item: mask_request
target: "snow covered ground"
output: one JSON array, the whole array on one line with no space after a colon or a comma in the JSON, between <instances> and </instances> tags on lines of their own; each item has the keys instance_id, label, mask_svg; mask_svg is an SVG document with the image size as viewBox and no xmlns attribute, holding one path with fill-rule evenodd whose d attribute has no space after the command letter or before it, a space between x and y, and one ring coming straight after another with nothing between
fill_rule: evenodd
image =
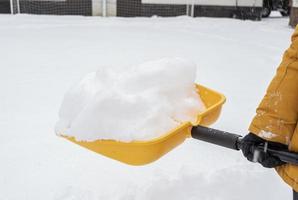
<instances>
[{"instance_id":1,"label":"snow covered ground","mask_svg":"<svg viewBox=\"0 0 298 200\"><path fill-rule=\"evenodd\" d=\"M267 19L261 22L244 21L228 19L178 17L178 18L143 18L127 19L119 18L32 16L25 15L0 15L0 54L1 58L0 77L0 200L17 200L21 199L36 200L76 200L80 199L87 200L149 200L153 199L190 200L240 200L263 199L278 200L291 198L291 191L272 170L264 169L258 165L247 162L240 153L190 139L155 163L141 167L132 167L90 152L54 135L54 125L58 118L58 110L65 91L87 73L94 71L102 66L128 66L163 57L182 57L195 61L198 66L197 81L226 95L227 102L220 118L213 127L245 135L249 123L262 96L280 61L283 52L290 42L290 36L293 30L287 26L289 19L277 17Z\"/></svg>"}]
</instances>

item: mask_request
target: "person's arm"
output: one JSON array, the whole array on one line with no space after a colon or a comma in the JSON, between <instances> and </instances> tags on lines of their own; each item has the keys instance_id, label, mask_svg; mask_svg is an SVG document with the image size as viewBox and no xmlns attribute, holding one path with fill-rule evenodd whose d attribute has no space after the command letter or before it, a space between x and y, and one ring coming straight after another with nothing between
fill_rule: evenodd
<instances>
[{"instance_id":1,"label":"person's arm","mask_svg":"<svg viewBox=\"0 0 298 200\"><path fill-rule=\"evenodd\" d=\"M257 109L257 113L252 122L249 128L249 131L258 136L264 139L269 141L276 142L288 145L296 127L298 116L298 29L297 27L292 39L292 43L288 50L284 53L283 59L279 67L275 76L270 84L268 88L265 96Z\"/></svg>"},{"instance_id":2,"label":"person's arm","mask_svg":"<svg viewBox=\"0 0 298 200\"><path fill-rule=\"evenodd\" d=\"M292 37L292 43L291 45L284 54L282 62L278 68L275 76L271 82L263 99L257 109L257 113L251 123L249 129L250 133L243 138L243 145L242 152L247 159L251 161L256 161L265 167L271 168L286 164L280 160L280 159L265 152L261 153L256 157L255 147L261 144L267 143L268 146L283 149L287 149L297 125L298 115L298 27ZM291 149L297 151L298 149Z\"/></svg>"}]
</instances>

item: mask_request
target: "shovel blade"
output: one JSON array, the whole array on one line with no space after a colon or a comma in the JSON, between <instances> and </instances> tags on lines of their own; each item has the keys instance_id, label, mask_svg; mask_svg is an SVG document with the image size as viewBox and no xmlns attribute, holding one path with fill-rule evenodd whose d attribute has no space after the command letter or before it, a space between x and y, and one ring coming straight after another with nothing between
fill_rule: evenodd
<instances>
[{"instance_id":1,"label":"shovel blade","mask_svg":"<svg viewBox=\"0 0 298 200\"><path fill-rule=\"evenodd\" d=\"M71 137L64 137L72 142L90 150L97 153L130 165L143 165L148 164L158 159L182 143L183 143L186 138L190 137L191 133L192 126L198 125L202 125L207 126L215 122L218 118L220 114L223 105L225 101L225 97L221 94L217 92L207 88L201 85L196 85L197 91L199 94L206 107L206 110L199 114L197 117L196 123L192 124L189 121L172 130L158 138L147 141L143 141L123 142L112 140L98 140L90 142L82 141L77 141Z\"/></svg>"}]
</instances>

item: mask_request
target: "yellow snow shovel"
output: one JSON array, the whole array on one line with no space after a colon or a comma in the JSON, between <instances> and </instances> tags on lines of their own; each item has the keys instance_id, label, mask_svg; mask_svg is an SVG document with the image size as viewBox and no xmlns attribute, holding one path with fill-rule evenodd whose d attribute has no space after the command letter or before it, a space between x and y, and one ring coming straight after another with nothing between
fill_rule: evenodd
<instances>
[{"instance_id":1,"label":"yellow snow shovel","mask_svg":"<svg viewBox=\"0 0 298 200\"><path fill-rule=\"evenodd\" d=\"M108 157L130 165L144 165L152 162L158 159L165 154L183 142L186 138L191 137L191 131L193 127L200 125L207 126L215 122L219 116L221 111L222 106L225 101L225 97L221 94L217 92L207 88L201 85L197 85L197 90L206 107L206 110L199 114L195 124L191 124L190 122L186 122L175 129L166 133L162 136L158 138L147 141L120 142L113 140L98 140L90 142L76 141L74 138L66 137L65 138L79 145L97 153L104 155Z\"/></svg>"}]
</instances>

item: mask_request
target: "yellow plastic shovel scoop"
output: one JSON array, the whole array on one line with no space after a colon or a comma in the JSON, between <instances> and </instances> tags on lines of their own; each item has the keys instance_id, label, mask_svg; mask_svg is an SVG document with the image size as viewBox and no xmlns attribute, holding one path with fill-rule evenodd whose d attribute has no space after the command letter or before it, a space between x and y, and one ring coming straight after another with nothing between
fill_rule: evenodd
<instances>
[{"instance_id":1,"label":"yellow plastic shovel scoop","mask_svg":"<svg viewBox=\"0 0 298 200\"><path fill-rule=\"evenodd\" d=\"M200 125L208 126L216 121L220 114L222 106L225 101L225 97L221 94L217 92L200 85L197 85L197 90L206 107L206 110L199 114L195 124L191 124L189 121L185 123L173 130L156 139L145 141L122 142L111 140L99 140L88 142L76 141L74 138L66 137L65 138L79 145L97 153L104 155L108 157L130 165L144 165L152 162L158 159L171 150L183 142L186 138L191 137L191 130L193 126Z\"/></svg>"}]
</instances>

